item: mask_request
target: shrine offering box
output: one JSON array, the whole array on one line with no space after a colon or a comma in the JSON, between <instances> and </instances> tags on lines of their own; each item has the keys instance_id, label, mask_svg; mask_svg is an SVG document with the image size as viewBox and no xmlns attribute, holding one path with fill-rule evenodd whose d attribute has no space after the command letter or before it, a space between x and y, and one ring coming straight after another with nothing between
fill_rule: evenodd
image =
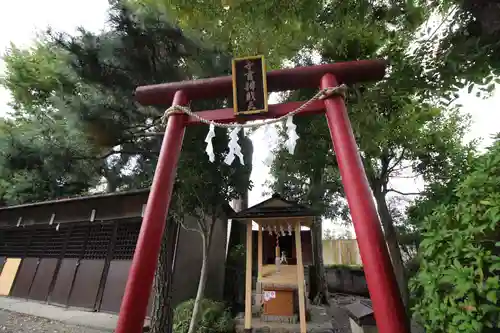
<instances>
[{"instance_id":1,"label":"shrine offering box","mask_svg":"<svg viewBox=\"0 0 500 333\"><path fill-rule=\"evenodd\" d=\"M264 315L273 316L283 316L290 317L298 313L298 308L296 300L297 298L297 292L296 288L291 288L281 287L279 288L274 288L274 290L268 290L264 289L263 292L264 307L263 312Z\"/></svg>"}]
</instances>

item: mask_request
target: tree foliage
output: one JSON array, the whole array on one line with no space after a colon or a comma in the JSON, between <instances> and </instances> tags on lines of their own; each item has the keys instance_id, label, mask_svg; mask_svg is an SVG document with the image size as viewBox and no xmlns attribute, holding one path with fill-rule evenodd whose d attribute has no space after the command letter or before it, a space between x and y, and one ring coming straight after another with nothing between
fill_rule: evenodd
<instances>
[{"instance_id":1,"label":"tree foliage","mask_svg":"<svg viewBox=\"0 0 500 333\"><path fill-rule=\"evenodd\" d=\"M413 282L416 303L414 309L429 332L493 332L499 328L500 301L498 297L500 269L500 231L498 222L500 218L500 194L498 186L500 179L500 141L497 140L487 153L474 160L468 174L454 187L451 200L445 201L433 209L432 213L424 219L422 227L422 239L419 250L421 262L420 269Z\"/></svg>"},{"instance_id":2,"label":"tree foliage","mask_svg":"<svg viewBox=\"0 0 500 333\"><path fill-rule=\"evenodd\" d=\"M26 202L39 201L84 193L97 183L96 175L97 171L93 160L88 159L88 150L82 134L76 127L74 121L55 116L35 117L28 120L20 120L16 121L9 119L0 120L0 203L7 204L18 204Z\"/></svg>"},{"instance_id":3,"label":"tree foliage","mask_svg":"<svg viewBox=\"0 0 500 333\"><path fill-rule=\"evenodd\" d=\"M55 94L62 91L71 91L74 86L74 76L68 68L66 55L45 44L45 41L40 41L29 49L19 49L13 44L5 56L6 74L0 81L10 92L13 98L11 105L13 110L8 117L1 120L0 137L1 150L0 155L0 202L7 204L18 204L27 202L38 201L85 193L97 184L99 170L97 153L88 141L76 114L68 113L66 108L58 108L55 103Z\"/></svg>"},{"instance_id":4,"label":"tree foliage","mask_svg":"<svg viewBox=\"0 0 500 333\"><path fill-rule=\"evenodd\" d=\"M444 204L448 205L456 203L457 197L453 190L469 175L478 156L478 152L476 148L477 142L474 141L462 147L458 147L454 151L450 151L448 168L441 170L435 170L427 179L427 183L420 197L415 200L408 208L406 213L407 217L406 223L420 229L423 219L432 214L433 210L438 206Z\"/></svg>"},{"instance_id":5,"label":"tree foliage","mask_svg":"<svg viewBox=\"0 0 500 333\"><path fill-rule=\"evenodd\" d=\"M200 319L200 324L197 332L208 333L215 332L226 333L234 331L234 322L230 312L223 303L207 299L201 300ZM194 300L192 299L179 304L176 308L174 314L174 322L173 333L187 333L190 323L193 311L194 304Z\"/></svg>"},{"instance_id":6,"label":"tree foliage","mask_svg":"<svg viewBox=\"0 0 500 333\"><path fill-rule=\"evenodd\" d=\"M497 55L500 50L498 42L500 35L500 1L467 0L463 1L451 0L445 1L429 1L429 8L435 10L437 14L434 24L428 28L428 34L418 45L419 50L417 53L433 77L439 78L442 91L448 94L452 98L457 91L468 86L468 93L472 92L474 85L478 88L476 92L477 96L488 96L495 88L495 83L499 84L500 68L500 62Z\"/></svg>"},{"instance_id":7,"label":"tree foliage","mask_svg":"<svg viewBox=\"0 0 500 333\"><path fill-rule=\"evenodd\" d=\"M170 13L180 26L200 38L206 43L210 43L236 56L263 54L267 56L271 68L280 67L285 59L290 59L303 50L323 49L322 45L327 44L332 48L343 50L363 49L373 42L372 35L392 34L385 26L387 22L396 30L419 24L426 14L426 8L421 1L406 2L400 1L375 2L366 0L346 1L337 0L325 1L309 1L305 0L275 1L207 0L193 2L181 0L129 0L130 4L144 8L146 6L158 8L166 13ZM346 54L346 59L356 59Z\"/></svg>"},{"instance_id":8,"label":"tree foliage","mask_svg":"<svg viewBox=\"0 0 500 333\"><path fill-rule=\"evenodd\" d=\"M400 177L421 175L427 181L450 168L449 158L451 151L461 146L461 138L468 125L467 118L462 116L456 109L442 110L432 99L428 89L434 85L422 65L408 50L413 39L412 30L404 30L397 33L388 31L367 37L366 48L347 50L350 59L386 57L390 60L387 77L379 83L353 86L347 99L348 111L370 186L374 195L403 297L407 298L405 273L403 265L395 220L388 203L390 196L407 194L394 187L394 180ZM320 118L300 119L295 120L300 137L295 156L288 156L283 145L279 145L272 169L276 184L292 194L302 192L304 197L317 191L316 200L324 205L322 212L326 218L330 212L345 220L343 195L335 153L332 149L325 120ZM340 48L327 48L323 45L322 62L346 60L344 51ZM310 180L314 172L318 181ZM299 58L299 64L308 62ZM363 22L358 23L361 31ZM291 98L298 99L292 93ZM303 94L299 99L306 99Z\"/></svg>"},{"instance_id":9,"label":"tree foliage","mask_svg":"<svg viewBox=\"0 0 500 333\"><path fill-rule=\"evenodd\" d=\"M11 92L12 99L11 106L15 110L14 115L22 117L35 114L41 109L47 112L54 111L54 94L67 91L70 92L75 88L75 75L68 66L69 57L59 49L52 47L46 38L42 38L36 41L34 45L26 49L20 49L14 44L8 49L3 59L6 67L6 74L2 79L2 85Z\"/></svg>"},{"instance_id":10,"label":"tree foliage","mask_svg":"<svg viewBox=\"0 0 500 333\"><path fill-rule=\"evenodd\" d=\"M7 68L3 83L12 92L14 112L12 116L29 124L36 118L49 125L51 117L67 123L73 133L78 133L78 140L67 141L66 145L74 147L82 156L69 155L70 159L84 161L93 165L89 170L97 170L96 177L105 177L108 191L149 186L162 139L151 132L162 132L164 125L159 122L163 111L158 109L138 107L134 100L133 91L137 86L171 81L178 81L203 76L214 76L229 73L230 58L222 53L202 48L185 36L180 29L166 21L162 15L153 11L137 13L123 6L121 2L115 2L110 12L109 29L99 34L93 34L81 28L79 34L71 35L50 31L31 49L21 50L13 46L5 58ZM220 174L221 161L211 164L203 153L203 142L207 129L202 127L187 130L179 171L200 170L191 174L179 174L178 179L185 178L185 182L197 175L201 178L215 172L234 185L248 177L248 168L226 167ZM219 155L225 152L227 141L223 132L219 131L214 145ZM193 103L193 109L207 109L222 106L223 101ZM30 140L34 137L27 130L24 136ZM238 185L240 193L245 185ZM68 140L75 136L67 135ZM215 178L204 181L209 183ZM56 125L61 130L65 127Z\"/></svg>"}]
</instances>

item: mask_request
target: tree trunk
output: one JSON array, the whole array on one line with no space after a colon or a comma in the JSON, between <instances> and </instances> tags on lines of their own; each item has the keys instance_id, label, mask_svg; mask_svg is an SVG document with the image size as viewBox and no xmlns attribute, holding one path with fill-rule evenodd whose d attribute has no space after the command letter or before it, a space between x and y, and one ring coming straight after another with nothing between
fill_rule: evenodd
<instances>
[{"instance_id":1,"label":"tree trunk","mask_svg":"<svg viewBox=\"0 0 500 333\"><path fill-rule=\"evenodd\" d=\"M406 308L409 302L409 294L404 263L403 262L397 234L396 230L394 226L393 220L387 205L384 194L375 192L374 194L378 209L382 225L384 229L385 238L395 274L402 299Z\"/></svg>"},{"instance_id":2,"label":"tree trunk","mask_svg":"<svg viewBox=\"0 0 500 333\"><path fill-rule=\"evenodd\" d=\"M194 304L193 309L192 315L189 328L188 333L193 333L196 331L197 319L199 311L201 301L203 298L206 284L207 274L207 265L209 248L210 242L210 238L205 235L202 235L202 243L203 253L202 264L200 274L200 278L197 293Z\"/></svg>"},{"instance_id":3,"label":"tree trunk","mask_svg":"<svg viewBox=\"0 0 500 333\"><path fill-rule=\"evenodd\" d=\"M234 314L244 310L245 292L245 281L244 277L245 265L245 256L240 256L236 257L230 256L238 246L244 246L246 237L246 225L235 220L232 220L230 233L229 233L227 257L226 258L226 266L224 290L224 299L230 306ZM239 198L233 202L233 209L238 212L248 208L248 196L246 192Z\"/></svg>"},{"instance_id":4,"label":"tree trunk","mask_svg":"<svg viewBox=\"0 0 500 333\"><path fill-rule=\"evenodd\" d=\"M329 296L323 257L322 234L322 222L321 217L315 217L311 228L313 260L313 274L310 274L310 284L315 286L311 290L310 298L313 304L322 305L320 304L329 305ZM310 205L314 207L317 204L323 200L324 195L323 172L324 168L317 167L313 170L311 175L309 192L307 198Z\"/></svg>"},{"instance_id":5,"label":"tree trunk","mask_svg":"<svg viewBox=\"0 0 500 333\"><path fill-rule=\"evenodd\" d=\"M369 158L362 158L363 162L365 166L368 180L377 205L377 209L384 232L384 236L388 249L401 297L406 309L409 302L409 293L405 269L400 250L397 233L395 228L393 219L386 202L386 190L389 179L388 173L389 173L390 158L387 152L380 158L381 166L381 170L377 175Z\"/></svg>"},{"instance_id":6,"label":"tree trunk","mask_svg":"<svg viewBox=\"0 0 500 333\"><path fill-rule=\"evenodd\" d=\"M314 272L311 276L314 278L314 282L315 290L310 290L315 293L309 296L313 304L322 305L329 305L329 299L328 286L326 278L326 273L324 265L323 255L322 238L322 222L320 217L316 217L311 227L313 252L313 260L314 264L313 268Z\"/></svg>"},{"instance_id":7,"label":"tree trunk","mask_svg":"<svg viewBox=\"0 0 500 333\"><path fill-rule=\"evenodd\" d=\"M154 302L151 317L151 325L150 329L152 333L170 333L172 330L172 323L173 311L170 305L171 303L171 292L173 271L172 266L174 259L174 255L176 244L176 238L179 227L180 226L172 221L167 221L162 240L161 248L158 260L157 268L155 273L154 288Z\"/></svg>"}]
</instances>

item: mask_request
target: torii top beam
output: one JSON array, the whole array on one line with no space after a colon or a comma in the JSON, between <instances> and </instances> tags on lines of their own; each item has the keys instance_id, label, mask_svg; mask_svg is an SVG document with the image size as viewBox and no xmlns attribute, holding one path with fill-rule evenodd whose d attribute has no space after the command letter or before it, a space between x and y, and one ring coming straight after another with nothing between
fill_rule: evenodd
<instances>
[{"instance_id":1,"label":"torii top beam","mask_svg":"<svg viewBox=\"0 0 500 333\"><path fill-rule=\"evenodd\" d=\"M300 67L285 69L271 71L267 73L267 87L268 92L274 92L292 90L296 90L302 88L319 88L321 77L328 73L334 74L338 82L347 84L359 82L372 81L376 81L381 79L385 76L386 60L361 60L359 61L341 62L330 64ZM150 105L171 105L176 91L182 90L187 96L189 100L211 99L227 97L232 95L232 76L223 76L214 78L141 86L137 88L135 93L136 99L139 103L145 106Z\"/></svg>"}]
</instances>

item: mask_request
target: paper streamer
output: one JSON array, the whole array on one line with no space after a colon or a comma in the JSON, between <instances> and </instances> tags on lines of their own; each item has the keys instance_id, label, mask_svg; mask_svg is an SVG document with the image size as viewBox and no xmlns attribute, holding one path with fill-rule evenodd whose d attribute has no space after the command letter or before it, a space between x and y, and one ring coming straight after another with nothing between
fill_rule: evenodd
<instances>
[{"instance_id":1,"label":"paper streamer","mask_svg":"<svg viewBox=\"0 0 500 333\"><path fill-rule=\"evenodd\" d=\"M294 152L296 145L296 141L297 141L299 137L296 132L296 126L293 122L293 117L291 116L287 118L286 125L286 132L288 137L285 143L286 148L287 147L288 151L290 154L294 154Z\"/></svg>"},{"instance_id":2,"label":"paper streamer","mask_svg":"<svg viewBox=\"0 0 500 333\"><path fill-rule=\"evenodd\" d=\"M215 136L215 128L213 124L210 124L209 129L209 131L205 139L205 141L207 144L205 151L209 157L209 161L212 162L214 162L215 158L213 145L212 140Z\"/></svg>"},{"instance_id":3,"label":"paper streamer","mask_svg":"<svg viewBox=\"0 0 500 333\"><path fill-rule=\"evenodd\" d=\"M243 156L240 145L238 143L238 132L239 132L241 128L237 127L239 128L235 128L231 131L229 136L230 138L228 145L229 151L224 161L227 165L231 165L233 162L236 155L239 159L241 165L244 165L244 161Z\"/></svg>"}]
</instances>

